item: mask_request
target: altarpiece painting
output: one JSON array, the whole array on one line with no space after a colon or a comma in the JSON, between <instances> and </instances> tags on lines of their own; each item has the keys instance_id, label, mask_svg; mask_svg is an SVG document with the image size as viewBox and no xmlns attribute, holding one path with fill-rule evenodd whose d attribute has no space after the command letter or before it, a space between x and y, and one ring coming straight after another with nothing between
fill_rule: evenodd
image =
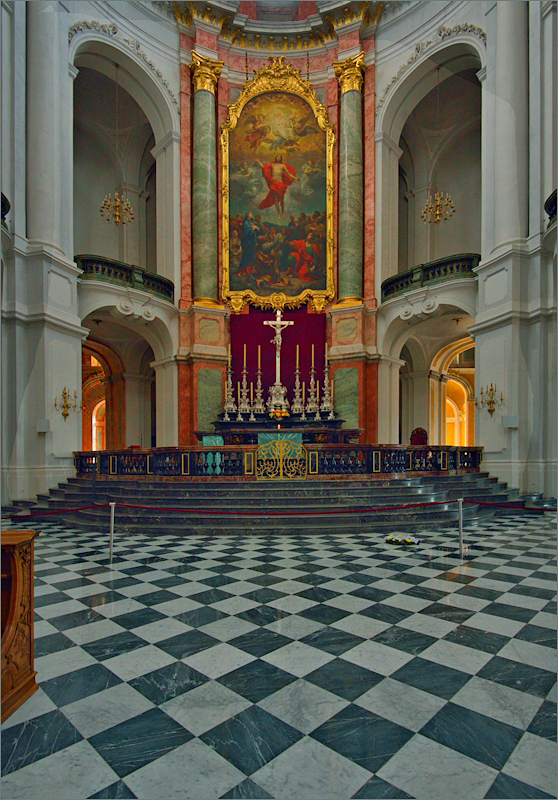
<instances>
[{"instance_id":1,"label":"altarpiece painting","mask_svg":"<svg viewBox=\"0 0 558 800\"><path fill-rule=\"evenodd\" d=\"M309 302L319 311L333 296L333 128L327 119L326 109L317 99L311 84L281 58L270 58L271 64L256 72L254 78L245 84L238 101L230 106L228 118L221 131L223 206L223 298L238 312L247 301L262 308L293 308Z\"/></svg>"}]
</instances>

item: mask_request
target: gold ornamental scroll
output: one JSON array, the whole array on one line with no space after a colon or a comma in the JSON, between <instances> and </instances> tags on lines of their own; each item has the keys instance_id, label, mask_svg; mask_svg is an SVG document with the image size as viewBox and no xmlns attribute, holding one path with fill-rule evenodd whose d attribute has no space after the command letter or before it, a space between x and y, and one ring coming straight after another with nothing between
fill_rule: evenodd
<instances>
[{"instance_id":1,"label":"gold ornamental scroll","mask_svg":"<svg viewBox=\"0 0 558 800\"><path fill-rule=\"evenodd\" d=\"M305 447L301 444L296 443L291 440L273 440L257 448L256 457L256 476L258 480L305 480L307 475L307 452Z\"/></svg>"},{"instance_id":2,"label":"gold ornamental scroll","mask_svg":"<svg viewBox=\"0 0 558 800\"><path fill-rule=\"evenodd\" d=\"M254 73L254 77L243 85L239 98L229 106L227 119L221 128L220 138L222 173L222 299L239 313L247 302L257 307L274 310L299 307L309 302L319 313L334 296L333 257L334 232L333 219L333 152L335 135L324 105L318 100L311 82L302 78L300 71L285 63L285 56L269 56L269 64ZM253 264L243 264L244 220L256 221L260 208L272 208L259 228L259 234L275 229L287 246L281 245L268 256L267 272L265 258L256 248ZM280 198L274 209L265 197L267 181L270 198L273 190L264 169L273 169L278 160L297 177L286 176L292 183L286 191L285 205ZM308 215L306 229L288 222L297 196L309 208L311 190L320 209L314 211L320 221L315 238L308 233L315 217ZM291 118L285 110L282 127L273 120L290 105L293 109ZM319 190L313 190L309 182L314 179L319 186ZM244 184L239 181L243 173L246 177ZM248 198L243 206L240 196ZM286 130L290 124L291 138ZM235 149L231 157L231 143Z\"/></svg>"}]
</instances>

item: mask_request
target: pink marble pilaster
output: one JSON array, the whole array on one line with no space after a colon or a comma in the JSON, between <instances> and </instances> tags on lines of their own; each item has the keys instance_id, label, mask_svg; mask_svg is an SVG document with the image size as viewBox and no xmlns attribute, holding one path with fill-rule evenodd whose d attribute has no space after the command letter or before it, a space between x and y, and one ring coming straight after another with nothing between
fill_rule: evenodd
<instances>
[{"instance_id":1,"label":"pink marble pilaster","mask_svg":"<svg viewBox=\"0 0 558 800\"><path fill-rule=\"evenodd\" d=\"M218 82L217 91L217 189L218 229L218 241L222 242L222 156L220 142L220 135L221 127L226 120L228 112L228 106L230 102L230 87L226 78L221 77ZM218 287L219 297L221 296L222 278L222 247L218 248Z\"/></svg>"}]
</instances>

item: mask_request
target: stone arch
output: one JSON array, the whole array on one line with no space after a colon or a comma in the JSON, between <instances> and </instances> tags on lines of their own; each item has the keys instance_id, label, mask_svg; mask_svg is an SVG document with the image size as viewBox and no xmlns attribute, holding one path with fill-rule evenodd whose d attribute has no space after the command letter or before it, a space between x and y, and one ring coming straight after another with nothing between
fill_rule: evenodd
<instances>
[{"instance_id":1,"label":"stone arch","mask_svg":"<svg viewBox=\"0 0 558 800\"><path fill-rule=\"evenodd\" d=\"M159 144L170 131L178 132L180 128L179 112L176 98L170 96L169 89L164 86L163 79L157 75L156 69L146 69L147 60L141 58L142 51L140 47L133 49L117 36L110 36L88 30L86 34L75 35L70 43L68 56L70 64L76 67L87 66L113 79L114 75L114 63L117 55L119 64L122 68L119 77L122 86L133 98L144 112L150 123L154 133L156 143Z\"/></svg>"},{"instance_id":2,"label":"stone arch","mask_svg":"<svg viewBox=\"0 0 558 800\"><path fill-rule=\"evenodd\" d=\"M396 76L388 86L378 102L375 126L376 154L376 185L377 189L375 242L376 258L376 296L381 297L381 285L383 281L398 272L399 208L399 160L402 154L399 144L404 125L411 112L431 90L438 86L438 67L440 67L440 80L468 69L480 70L485 64L485 49L481 39L482 30L475 33L466 30L453 32L449 35L437 35L427 42L417 46L417 51L400 70L400 77ZM472 26L460 26L467 29Z\"/></svg>"},{"instance_id":3,"label":"stone arch","mask_svg":"<svg viewBox=\"0 0 558 800\"><path fill-rule=\"evenodd\" d=\"M106 404L105 440L107 449L119 449L125 446L126 424L126 410L124 386L124 365L120 357L113 348L102 342L89 338L83 344L82 349L83 355L93 355L101 364L102 374L92 379L84 369L82 394L84 407L83 411L82 426L83 448L87 449L87 443L91 448L91 419L94 406L104 399Z\"/></svg>"},{"instance_id":4,"label":"stone arch","mask_svg":"<svg viewBox=\"0 0 558 800\"><path fill-rule=\"evenodd\" d=\"M472 68L480 69L484 67L486 62L486 51L481 39L473 34L461 33L454 36L451 43L443 39L424 50L423 54L418 56L401 76L391 84L382 98L375 125L376 135L384 134L390 137L394 142L398 142L406 119L412 110L437 85L437 66L441 67L441 78Z\"/></svg>"}]
</instances>

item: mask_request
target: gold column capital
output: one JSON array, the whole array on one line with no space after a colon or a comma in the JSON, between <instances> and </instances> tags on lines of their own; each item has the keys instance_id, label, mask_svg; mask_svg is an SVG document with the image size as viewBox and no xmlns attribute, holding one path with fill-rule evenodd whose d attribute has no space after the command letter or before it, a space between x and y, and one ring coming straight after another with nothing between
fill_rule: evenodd
<instances>
[{"instance_id":1,"label":"gold column capital","mask_svg":"<svg viewBox=\"0 0 558 800\"><path fill-rule=\"evenodd\" d=\"M214 94L219 76L220 76L224 62L210 59L201 55L192 50L192 61L190 66L193 84L195 93L200 90L206 90Z\"/></svg>"},{"instance_id":2,"label":"gold column capital","mask_svg":"<svg viewBox=\"0 0 558 800\"><path fill-rule=\"evenodd\" d=\"M367 67L364 64L364 53L362 50L358 55L332 64L336 76L339 82L341 94L352 90L361 91L363 80L363 73Z\"/></svg>"}]
</instances>

